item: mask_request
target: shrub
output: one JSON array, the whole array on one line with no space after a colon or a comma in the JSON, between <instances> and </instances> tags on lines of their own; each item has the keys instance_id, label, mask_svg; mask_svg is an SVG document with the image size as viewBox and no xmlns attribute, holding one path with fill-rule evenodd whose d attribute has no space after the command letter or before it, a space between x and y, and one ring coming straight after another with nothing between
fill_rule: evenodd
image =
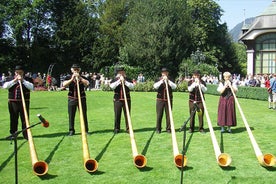
<instances>
[{"instance_id":1,"label":"shrub","mask_svg":"<svg viewBox=\"0 0 276 184\"><path fill-rule=\"evenodd\" d=\"M242 86L238 87L238 91L236 95L239 98L245 98L250 99L261 100L266 101L268 98L268 94L266 88L257 87L253 87ZM206 94L219 95L219 92L218 94L217 89L218 85L208 84L207 85L208 91L207 89Z\"/></svg>"}]
</instances>

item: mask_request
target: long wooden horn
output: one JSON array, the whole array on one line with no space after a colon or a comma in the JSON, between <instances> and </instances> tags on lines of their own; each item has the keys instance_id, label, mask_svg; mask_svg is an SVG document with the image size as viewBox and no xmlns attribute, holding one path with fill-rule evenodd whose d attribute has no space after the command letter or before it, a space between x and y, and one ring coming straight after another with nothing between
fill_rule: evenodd
<instances>
[{"instance_id":1,"label":"long wooden horn","mask_svg":"<svg viewBox=\"0 0 276 184\"><path fill-rule=\"evenodd\" d=\"M144 168L146 166L147 160L145 156L141 154L138 154L138 153L134 136L134 132L133 132L131 120L130 115L127 99L124 83L122 82L121 84L122 86L124 98L125 106L126 109L127 119L129 130L130 139L132 148L132 150L134 165L138 168Z\"/></svg>"},{"instance_id":2,"label":"long wooden horn","mask_svg":"<svg viewBox=\"0 0 276 184\"><path fill-rule=\"evenodd\" d=\"M78 103L80 118L80 122L81 130L82 140L83 154L84 166L87 172L92 172L90 173L97 171L98 167L98 164L96 160L92 159L90 159L90 156L88 147L86 134L84 121L82 105L80 93L79 83L79 79L77 79L77 87L78 99Z\"/></svg>"},{"instance_id":3,"label":"long wooden horn","mask_svg":"<svg viewBox=\"0 0 276 184\"><path fill-rule=\"evenodd\" d=\"M247 131L252 145L255 152L257 158L260 164L260 165L265 166L271 166L275 165L275 160L276 160L275 156L271 154L267 154L263 155L255 139L247 121L245 117L241 107L236 96L234 91L231 85L229 85L234 97L235 101L237 105L242 118Z\"/></svg>"},{"instance_id":4,"label":"long wooden horn","mask_svg":"<svg viewBox=\"0 0 276 184\"><path fill-rule=\"evenodd\" d=\"M24 116L27 129L27 133L29 145L30 154L31 156L32 166L33 170L36 175L41 176L45 175L48 171L48 164L44 161L38 161L38 160L34 144L31 132L30 126L28 114L26 108L25 98L24 96L22 84L20 80L19 80L21 95L23 107L24 112Z\"/></svg>"},{"instance_id":5,"label":"long wooden horn","mask_svg":"<svg viewBox=\"0 0 276 184\"><path fill-rule=\"evenodd\" d=\"M172 113L170 97L169 93L168 84L167 80L163 80L165 81L166 89L167 98L168 104L169 115L171 127L172 143L173 147L174 161L175 165L179 168L185 167L187 164L187 158L185 154L183 157L183 155L179 153L178 146L176 138L174 123ZM184 160L181 159L184 158Z\"/></svg>"},{"instance_id":6,"label":"long wooden horn","mask_svg":"<svg viewBox=\"0 0 276 184\"><path fill-rule=\"evenodd\" d=\"M223 167L226 167L230 165L232 160L229 154L225 153L221 153L221 151L218 144L217 140L215 136L211 121L209 115L205 101L201 90L200 83L199 85L199 89L202 101L204 108L205 113L207 120L210 133L213 145L213 146L215 153L218 164Z\"/></svg>"}]
</instances>

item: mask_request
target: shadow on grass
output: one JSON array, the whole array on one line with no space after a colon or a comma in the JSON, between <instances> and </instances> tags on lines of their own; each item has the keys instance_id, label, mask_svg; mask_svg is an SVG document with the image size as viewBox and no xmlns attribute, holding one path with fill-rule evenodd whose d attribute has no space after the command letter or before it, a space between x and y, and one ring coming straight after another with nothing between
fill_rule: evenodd
<instances>
[{"instance_id":1,"label":"shadow on grass","mask_svg":"<svg viewBox=\"0 0 276 184\"><path fill-rule=\"evenodd\" d=\"M183 172L184 171L192 170L193 168L194 167L186 166L183 168ZM182 173L182 168L180 166L179 168L177 167Z\"/></svg>"},{"instance_id":2,"label":"shadow on grass","mask_svg":"<svg viewBox=\"0 0 276 184\"><path fill-rule=\"evenodd\" d=\"M221 132L220 146L220 149L223 154L224 152L224 144L223 137L223 133Z\"/></svg>"},{"instance_id":3,"label":"shadow on grass","mask_svg":"<svg viewBox=\"0 0 276 184\"><path fill-rule=\"evenodd\" d=\"M186 137L184 136L188 135L186 133L187 131L183 133L183 144L181 153L184 155L186 155L187 151L192 139L193 135L193 133L190 133L189 139L188 139L187 143L185 143L186 141Z\"/></svg>"},{"instance_id":4,"label":"shadow on grass","mask_svg":"<svg viewBox=\"0 0 276 184\"><path fill-rule=\"evenodd\" d=\"M231 134L241 133L242 132L246 132L247 131L245 127L239 127L237 128L232 128L234 129L231 128L232 131ZM214 131L220 131L221 129L221 127L214 127L214 129L213 127ZM254 130L254 127L250 127L251 130Z\"/></svg>"},{"instance_id":5,"label":"shadow on grass","mask_svg":"<svg viewBox=\"0 0 276 184\"><path fill-rule=\"evenodd\" d=\"M265 168L267 171L274 172L276 171L276 167L262 167ZM1 170L0 169L0 171L1 171Z\"/></svg>"},{"instance_id":6,"label":"shadow on grass","mask_svg":"<svg viewBox=\"0 0 276 184\"><path fill-rule=\"evenodd\" d=\"M51 161L55 153L58 149L61 143L64 139L65 136L62 137L62 138L57 144L46 159L45 160L46 163L47 161L48 165Z\"/></svg>"},{"instance_id":7,"label":"shadow on grass","mask_svg":"<svg viewBox=\"0 0 276 184\"><path fill-rule=\"evenodd\" d=\"M48 174L42 175L44 176L40 176L38 177L42 180L48 180L53 179L57 177L57 175L53 175L46 173Z\"/></svg>"},{"instance_id":8,"label":"shadow on grass","mask_svg":"<svg viewBox=\"0 0 276 184\"><path fill-rule=\"evenodd\" d=\"M43 138L51 138L63 136L63 138L69 133L67 132L57 132L59 133L54 133L48 134L36 135L32 137Z\"/></svg>"},{"instance_id":9,"label":"shadow on grass","mask_svg":"<svg viewBox=\"0 0 276 184\"><path fill-rule=\"evenodd\" d=\"M63 135L63 137L61 139L54 148L49 155L45 160L46 163L47 161L48 165L51 161L55 153L58 149L60 145L64 139L65 135ZM52 175L48 173L47 174L43 176L39 176L39 178L42 180L48 180L53 179L57 177L57 175Z\"/></svg>"},{"instance_id":10,"label":"shadow on grass","mask_svg":"<svg viewBox=\"0 0 276 184\"><path fill-rule=\"evenodd\" d=\"M147 172L152 170L154 168L146 166L143 168L138 168L140 172Z\"/></svg>"},{"instance_id":11,"label":"shadow on grass","mask_svg":"<svg viewBox=\"0 0 276 184\"><path fill-rule=\"evenodd\" d=\"M237 169L236 168L235 166L230 166L224 167L220 166L222 170L228 171L232 171Z\"/></svg>"},{"instance_id":12,"label":"shadow on grass","mask_svg":"<svg viewBox=\"0 0 276 184\"><path fill-rule=\"evenodd\" d=\"M155 132L155 130L153 130L151 135L148 140L144 148L141 153L141 154L145 156L146 154L152 139ZM152 130L152 129L151 128L151 130Z\"/></svg>"},{"instance_id":13,"label":"shadow on grass","mask_svg":"<svg viewBox=\"0 0 276 184\"><path fill-rule=\"evenodd\" d=\"M97 170L98 171L92 172L94 173L88 172L90 175L101 175L105 173L105 172Z\"/></svg>"},{"instance_id":14,"label":"shadow on grass","mask_svg":"<svg viewBox=\"0 0 276 184\"><path fill-rule=\"evenodd\" d=\"M0 173L1 171L1 170L7 166L7 165L11 160L14 156L14 151L0 166ZM20 144L17 148L17 151L21 150L19 149L28 141L24 141L24 142Z\"/></svg>"},{"instance_id":15,"label":"shadow on grass","mask_svg":"<svg viewBox=\"0 0 276 184\"><path fill-rule=\"evenodd\" d=\"M29 109L35 110L44 109L48 109L50 107L33 107Z\"/></svg>"},{"instance_id":16,"label":"shadow on grass","mask_svg":"<svg viewBox=\"0 0 276 184\"><path fill-rule=\"evenodd\" d=\"M220 135L221 135L220 138L221 136L220 143L220 147L221 153L224 153L224 143L223 134L225 133L221 132ZM237 168L233 166L229 166L225 167L220 166L222 170L228 171L232 171L236 169Z\"/></svg>"},{"instance_id":17,"label":"shadow on grass","mask_svg":"<svg viewBox=\"0 0 276 184\"><path fill-rule=\"evenodd\" d=\"M106 144L104 148L102 150L95 158L95 160L100 161L100 160L106 151L110 144L114 138L115 136L115 134L112 135L112 136Z\"/></svg>"}]
</instances>

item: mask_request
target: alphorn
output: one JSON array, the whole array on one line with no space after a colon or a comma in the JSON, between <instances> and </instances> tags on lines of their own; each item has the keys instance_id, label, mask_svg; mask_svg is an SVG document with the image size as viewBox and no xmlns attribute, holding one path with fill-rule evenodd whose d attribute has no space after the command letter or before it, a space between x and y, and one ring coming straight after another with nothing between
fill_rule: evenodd
<instances>
[{"instance_id":1,"label":"alphorn","mask_svg":"<svg viewBox=\"0 0 276 184\"><path fill-rule=\"evenodd\" d=\"M78 103L80 118L80 122L81 132L82 140L83 154L84 168L85 168L87 172L91 172L92 173L98 170L98 164L96 160L92 159L90 159L90 156L88 147L86 134L84 122L83 112L81 99L80 92L79 84L79 80L78 78L76 79L77 83L77 87L78 99Z\"/></svg>"},{"instance_id":2,"label":"alphorn","mask_svg":"<svg viewBox=\"0 0 276 184\"><path fill-rule=\"evenodd\" d=\"M133 158L134 165L138 168L144 168L146 166L147 160L145 156L141 154L138 154L137 148L134 136L134 132L133 132L131 120L130 115L127 99L126 93L125 90L124 82L122 80L121 83L123 91L125 106L127 117L127 119L129 130L130 139L131 143Z\"/></svg>"},{"instance_id":3,"label":"alphorn","mask_svg":"<svg viewBox=\"0 0 276 184\"><path fill-rule=\"evenodd\" d=\"M183 157L183 155L179 153L178 146L176 138L174 123L172 114L171 103L169 93L168 84L167 80L164 80L166 88L166 92L168 105L169 115L171 128L172 142L173 147L174 161L175 165L179 168L185 167L187 163L187 158L185 154ZM181 159L184 158L184 160Z\"/></svg>"},{"instance_id":4,"label":"alphorn","mask_svg":"<svg viewBox=\"0 0 276 184\"><path fill-rule=\"evenodd\" d=\"M215 136L211 121L209 115L205 101L201 90L200 84L199 83L199 88L200 94L204 108L205 114L207 120L210 133L213 145L214 150L216 157L216 159L219 165L223 167L226 167L230 165L232 160L229 154L225 153L221 153L221 151L218 144L217 140Z\"/></svg>"},{"instance_id":5,"label":"alphorn","mask_svg":"<svg viewBox=\"0 0 276 184\"><path fill-rule=\"evenodd\" d=\"M235 101L237 105L242 118L247 131L252 145L255 152L257 158L260 164L260 165L265 166L271 166L275 165L275 163L276 159L274 155L270 154L267 154L263 155L255 139L247 121L239 103L237 98L235 94L232 86L230 84L229 86L233 94Z\"/></svg>"},{"instance_id":6,"label":"alphorn","mask_svg":"<svg viewBox=\"0 0 276 184\"><path fill-rule=\"evenodd\" d=\"M25 98L24 96L22 84L20 80L19 80L21 95L23 108L25 121L27 130L26 130L27 132L29 147L31 158L32 163L32 167L33 171L36 175L41 176L45 175L48 171L48 164L44 161L38 161L38 160L34 144L31 132L30 126L28 114L26 107Z\"/></svg>"}]
</instances>

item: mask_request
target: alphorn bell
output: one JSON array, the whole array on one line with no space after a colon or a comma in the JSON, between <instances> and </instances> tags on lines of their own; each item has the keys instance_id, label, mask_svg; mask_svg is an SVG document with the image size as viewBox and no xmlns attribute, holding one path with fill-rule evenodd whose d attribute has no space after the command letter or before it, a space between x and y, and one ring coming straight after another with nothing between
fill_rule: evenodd
<instances>
[{"instance_id":1,"label":"alphorn bell","mask_svg":"<svg viewBox=\"0 0 276 184\"><path fill-rule=\"evenodd\" d=\"M218 144L217 140L215 136L211 121L209 115L205 101L201 90L200 84L199 83L199 88L200 94L204 108L206 117L207 119L209 129L215 153L218 164L223 167L226 167L230 165L232 160L229 154L225 153L221 153L221 151Z\"/></svg>"},{"instance_id":2,"label":"alphorn bell","mask_svg":"<svg viewBox=\"0 0 276 184\"><path fill-rule=\"evenodd\" d=\"M123 91L125 105L127 117L127 119L129 130L130 139L131 143L133 158L134 165L138 168L144 168L146 166L147 160L145 156L141 154L138 154L137 148L134 136L134 132L133 132L131 120L130 115L127 99L127 98L125 90L125 85L123 81L121 81L121 83Z\"/></svg>"},{"instance_id":3,"label":"alphorn bell","mask_svg":"<svg viewBox=\"0 0 276 184\"><path fill-rule=\"evenodd\" d=\"M230 84L229 86L233 94L235 101L237 105L242 118L247 131L252 145L255 152L257 158L260 164L260 165L265 166L271 166L275 165L276 160L275 156L271 154L267 154L263 155L255 139L247 121L243 112L236 96L233 89L232 85Z\"/></svg>"},{"instance_id":4,"label":"alphorn bell","mask_svg":"<svg viewBox=\"0 0 276 184\"><path fill-rule=\"evenodd\" d=\"M32 162L32 166L33 170L36 175L41 176L45 175L48 171L48 164L44 161L38 161L38 160L34 144L32 137L31 130L31 129L27 127L31 127L30 126L28 115L26 107L25 98L24 96L22 84L20 80L17 81L19 81L21 94L23 108L24 112L24 116L27 129L26 131L27 131L28 140L30 153Z\"/></svg>"},{"instance_id":5,"label":"alphorn bell","mask_svg":"<svg viewBox=\"0 0 276 184\"><path fill-rule=\"evenodd\" d=\"M97 161L93 159L90 159L90 156L88 147L86 134L84 121L82 105L80 93L79 83L79 79L77 78L76 77L77 84L78 102L79 111L80 117L80 124L81 130L82 142L83 152L84 168L85 168L87 172L91 172L92 173L96 171L97 171L98 165Z\"/></svg>"},{"instance_id":6,"label":"alphorn bell","mask_svg":"<svg viewBox=\"0 0 276 184\"><path fill-rule=\"evenodd\" d=\"M179 168L185 167L187 164L187 158L185 154L183 157L183 155L179 153L178 146L176 138L174 123L172 114L171 103L169 93L168 84L167 80L164 80L166 88L166 92L168 105L169 115L171 127L172 143L173 147L174 161L175 165ZM184 158L184 160L181 159Z\"/></svg>"}]
</instances>

